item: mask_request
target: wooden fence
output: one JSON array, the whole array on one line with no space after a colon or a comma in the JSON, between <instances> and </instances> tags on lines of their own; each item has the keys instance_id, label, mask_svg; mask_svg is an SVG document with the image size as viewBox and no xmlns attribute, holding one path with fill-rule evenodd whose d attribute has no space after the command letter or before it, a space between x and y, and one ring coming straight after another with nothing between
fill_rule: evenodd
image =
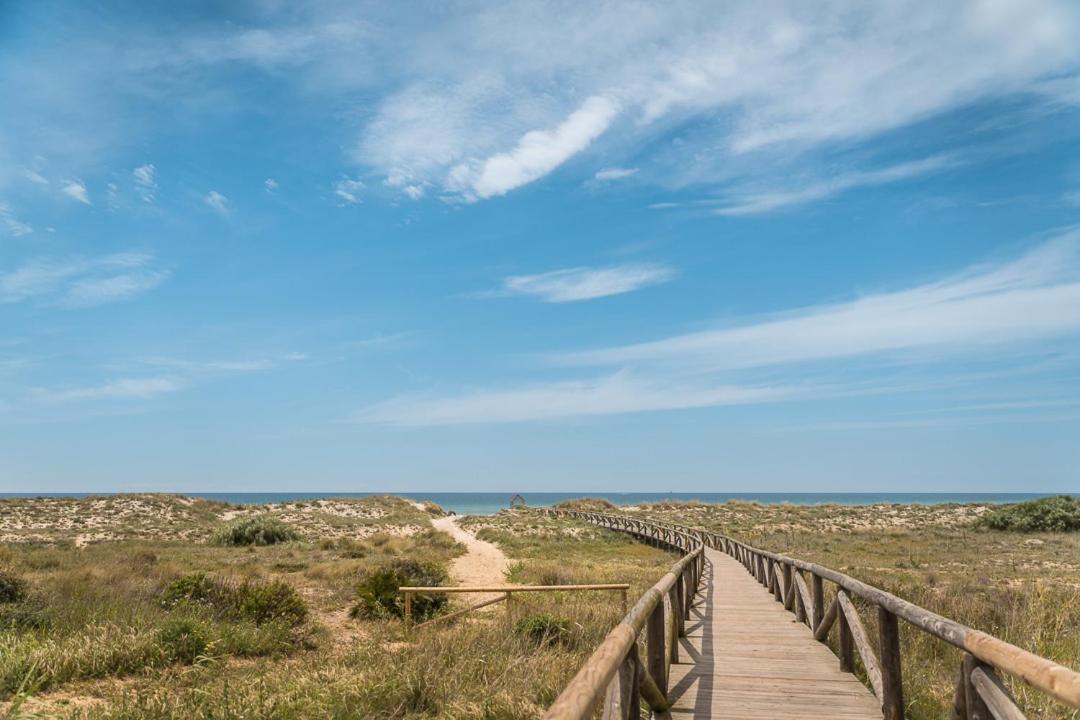
<instances>
[{"instance_id":1,"label":"wooden fence","mask_svg":"<svg viewBox=\"0 0 1080 720\"><path fill-rule=\"evenodd\" d=\"M1080 673L1001 640L941 616L835 570L784 555L765 551L724 535L668 523L636 520L635 536L667 530L694 539L699 549L703 545L729 554L736 559L800 621L808 625L817 641L826 643L832 626L837 625L840 668L854 673L856 652L873 690L881 705L885 720L903 720L904 714L899 619L963 651L951 714L952 720L1023 720L1024 715L1000 679L1001 672L1018 679L1072 708L1080 708ZM850 597L856 596L874 608L877 616L878 640L876 650ZM616 530L624 529L628 518L606 514L563 511L559 513ZM545 717L566 720L584 720L588 714L552 713L559 704L558 700ZM834 591L827 605L824 581L832 583ZM579 678L597 660L595 654L578 674ZM604 718L629 716L608 714Z\"/></svg>"},{"instance_id":2,"label":"wooden fence","mask_svg":"<svg viewBox=\"0 0 1080 720\"><path fill-rule=\"evenodd\" d=\"M658 582L644 593L620 622L605 638L543 716L547 720L583 720L590 717L602 703L602 720L639 719L642 699L657 713L667 710L668 675L671 663L678 661L679 646L678 638L685 635L685 623L704 568L702 542L695 533L625 517L594 514L567 513L611 529L629 533L649 543L680 553L682 557ZM645 631L645 658L641 654L639 636ZM550 509L551 514L563 514Z\"/></svg>"},{"instance_id":3,"label":"wooden fence","mask_svg":"<svg viewBox=\"0 0 1080 720\"><path fill-rule=\"evenodd\" d=\"M398 587L404 598L404 621L407 630L459 617L470 612L502 602L506 602L508 614L512 615L511 608L514 593L531 593L581 591L617 591L621 593L623 612L626 612L628 584L624 583L608 584L527 585L457 586L404 586ZM485 600L458 610L437 616L414 626L412 615L413 595L456 594L480 593L499 593L497 597Z\"/></svg>"}]
</instances>

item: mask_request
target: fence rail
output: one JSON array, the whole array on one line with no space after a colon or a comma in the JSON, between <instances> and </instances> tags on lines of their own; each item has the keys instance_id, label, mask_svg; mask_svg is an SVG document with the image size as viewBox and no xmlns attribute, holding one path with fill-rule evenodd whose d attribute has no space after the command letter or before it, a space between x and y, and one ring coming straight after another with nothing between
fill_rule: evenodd
<instances>
[{"instance_id":1,"label":"fence rail","mask_svg":"<svg viewBox=\"0 0 1080 720\"><path fill-rule=\"evenodd\" d=\"M674 524L595 513L551 511L643 537L659 535L682 538L680 547L691 548L699 580L703 546L713 548L734 557L800 621L808 625L817 641L826 642L833 625L838 627L838 653L841 670L854 673L856 654L881 705L884 720L903 720L904 714L899 619L963 651L950 718L954 720L1020 720L1025 716L1000 679L1001 673L1017 678L1069 707L1080 708L1080 673L1004 641L934 613L887 592L829 568L751 546L729 536ZM594 654L544 717L583 720L595 705L560 703L572 688L578 693L585 685L582 676L594 679L588 687L613 682L614 669L622 668L614 658L624 649L632 654L640 624L635 612L649 596L647 592L619 627L608 638L621 631L615 653L600 653L608 641ZM875 609L877 617L877 649L872 644L851 597L858 597ZM637 717L633 708L619 714L609 714L605 703L605 718ZM832 582L836 591L826 607L824 581ZM680 563L685 563L691 556L690 550Z\"/></svg>"}]
</instances>

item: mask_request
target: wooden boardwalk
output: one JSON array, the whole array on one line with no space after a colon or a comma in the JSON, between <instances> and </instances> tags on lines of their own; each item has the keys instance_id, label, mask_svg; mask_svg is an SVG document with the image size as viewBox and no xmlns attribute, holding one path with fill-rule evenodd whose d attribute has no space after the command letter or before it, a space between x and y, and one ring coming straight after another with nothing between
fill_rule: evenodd
<instances>
[{"instance_id":1,"label":"wooden boardwalk","mask_svg":"<svg viewBox=\"0 0 1080 720\"><path fill-rule=\"evenodd\" d=\"M882 718L882 710L876 697L851 674L840 671L837 656L813 638L811 631L791 614L731 556L707 547L703 579L686 625L686 637L680 639L679 662L671 666L669 684L670 720L694 718L724 718L729 720L772 719L785 720L831 718L847 719Z\"/></svg>"}]
</instances>

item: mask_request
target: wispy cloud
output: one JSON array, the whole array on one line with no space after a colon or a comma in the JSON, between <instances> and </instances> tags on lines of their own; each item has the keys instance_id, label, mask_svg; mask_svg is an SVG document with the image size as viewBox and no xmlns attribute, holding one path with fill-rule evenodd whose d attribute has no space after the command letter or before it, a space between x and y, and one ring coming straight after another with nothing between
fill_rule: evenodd
<instances>
[{"instance_id":1,"label":"wispy cloud","mask_svg":"<svg viewBox=\"0 0 1080 720\"><path fill-rule=\"evenodd\" d=\"M462 189L468 197L485 198L500 195L545 176L574 155L582 151L607 129L618 112L618 104L612 99L601 96L592 96L553 130L533 130L524 134L512 150L494 155L482 161L472 161L457 165L450 173L450 184Z\"/></svg>"},{"instance_id":2,"label":"wispy cloud","mask_svg":"<svg viewBox=\"0 0 1080 720\"><path fill-rule=\"evenodd\" d=\"M46 186L50 184L49 180L35 170L27 167L24 171L24 177L32 183L34 184Z\"/></svg>"},{"instance_id":3,"label":"wispy cloud","mask_svg":"<svg viewBox=\"0 0 1080 720\"><path fill-rule=\"evenodd\" d=\"M635 175L639 171L638 168L623 168L615 167L613 168L606 168L596 172L594 178L599 181L610 181L622 179Z\"/></svg>"},{"instance_id":4,"label":"wispy cloud","mask_svg":"<svg viewBox=\"0 0 1080 720\"><path fill-rule=\"evenodd\" d=\"M995 346L1052 339L1080 333L1080 230L1072 230L1010 262L976 266L955 276L903 290L870 295L847 302L808 307L773 317L636 344L563 354L560 361L575 365L661 364L712 370L746 368L856 356L874 353L932 349L980 354Z\"/></svg>"},{"instance_id":5,"label":"wispy cloud","mask_svg":"<svg viewBox=\"0 0 1080 720\"><path fill-rule=\"evenodd\" d=\"M68 196L78 201L87 205L91 204L87 189L84 183L80 180L72 180L66 182L62 188L62 192Z\"/></svg>"},{"instance_id":6,"label":"wispy cloud","mask_svg":"<svg viewBox=\"0 0 1080 720\"><path fill-rule=\"evenodd\" d=\"M30 234L33 232L32 226L22 221L15 217L10 209L5 205L0 202L0 221L11 236L18 237Z\"/></svg>"},{"instance_id":7,"label":"wispy cloud","mask_svg":"<svg viewBox=\"0 0 1080 720\"><path fill-rule=\"evenodd\" d=\"M826 180L818 181L797 189L782 191L751 192L735 196L732 203L714 210L717 214L731 216L759 214L787 207L827 198L860 186L873 186L897 182L945 169L956 164L956 160L950 156L941 155L903 163L874 170L843 173Z\"/></svg>"},{"instance_id":8,"label":"wispy cloud","mask_svg":"<svg viewBox=\"0 0 1080 720\"><path fill-rule=\"evenodd\" d=\"M229 213L230 209L230 204L229 200L226 196L215 190L211 190L203 199L205 204L217 212L225 215Z\"/></svg>"},{"instance_id":9,"label":"wispy cloud","mask_svg":"<svg viewBox=\"0 0 1080 720\"><path fill-rule=\"evenodd\" d=\"M510 276L505 279L499 295L526 295L538 297L546 302L559 303L581 301L631 292L645 287L670 281L677 274L673 268L658 264L628 264L595 268L584 267L565 269L531 275Z\"/></svg>"},{"instance_id":10,"label":"wispy cloud","mask_svg":"<svg viewBox=\"0 0 1080 720\"><path fill-rule=\"evenodd\" d=\"M129 298L158 286L169 276L167 271L154 268L154 256L140 253L118 253L89 259L83 258L61 260L40 258L29 260L15 270L0 274L0 302L9 303L36 300L63 307L73 308L94 306Z\"/></svg>"},{"instance_id":11,"label":"wispy cloud","mask_svg":"<svg viewBox=\"0 0 1080 720\"><path fill-rule=\"evenodd\" d=\"M177 391L183 386L175 380L163 377L153 377L149 378L125 378L109 381L99 385L62 389L40 389L34 394L38 400L45 403L63 403L88 400L117 399L148 399L163 394Z\"/></svg>"},{"instance_id":12,"label":"wispy cloud","mask_svg":"<svg viewBox=\"0 0 1080 720\"><path fill-rule=\"evenodd\" d=\"M264 187L267 192L273 192L277 190L280 184L273 178L266 178L264 181Z\"/></svg>"},{"instance_id":13,"label":"wispy cloud","mask_svg":"<svg viewBox=\"0 0 1080 720\"><path fill-rule=\"evenodd\" d=\"M746 387L700 384L656 383L634 377L627 373L621 372L596 379L527 385L508 389L490 390L486 389L449 396L404 395L360 410L351 417L352 422L404 426L426 426L535 421L639 412L682 409L769 402L790 398L797 394L797 389L778 387Z\"/></svg>"},{"instance_id":14,"label":"wispy cloud","mask_svg":"<svg viewBox=\"0 0 1080 720\"><path fill-rule=\"evenodd\" d=\"M334 194L346 204L352 205L361 202L360 193L366 185L360 180L347 177L343 177L334 184Z\"/></svg>"},{"instance_id":15,"label":"wispy cloud","mask_svg":"<svg viewBox=\"0 0 1080 720\"><path fill-rule=\"evenodd\" d=\"M134 169L132 173L135 184L136 193L144 202L151 203L154 201L156 192L158 187L155 178L155 165L148 163Z\"/></svg>"}]
</instances>

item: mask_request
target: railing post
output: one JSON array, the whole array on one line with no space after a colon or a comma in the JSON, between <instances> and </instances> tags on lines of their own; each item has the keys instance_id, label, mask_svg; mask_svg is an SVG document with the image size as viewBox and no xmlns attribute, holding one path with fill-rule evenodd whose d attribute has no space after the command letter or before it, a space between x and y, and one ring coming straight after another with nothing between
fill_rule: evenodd
<instances>
[{"instance_id":1,"label":"railing post","mask_svg":"<svg viewBox=\"0 0 1080 720\"><path fill-rule=\"evenodd\" d=\"M837 620L839 624L838 644L839 642L838 653L840 670L844 672L854 673L854 648L852 631L846 614L837 599ZM839 595L841 591L838 587L837 594Z\"/></svg>"},{"instance_id":2,"label":"railing post","mask_svg":"<svg viewBox=\"0 0 1080 720\"><path fill-rule=\"evenodd\" d=\"M667 601L667 606L671 617L669 661L672 665L679 661L679 649L678 645L679 631L676 589L678 583L674 583L668 592Z\"/></svg>"},{"instance_id":3,"label":"railing post","mask_svg":"<svg viewBox=\"0 0 1080 720\"><path fill-rule=\"evenodd\" d=\"M969 653L965 653L962 662L962 667L966 720L990 720L991 716L985 703L973 684L971 675L973 670L980 664L976 658Z\"/></svg>"},{"instance_id":4,"label":"railing post","mask_svg":"<svg viewBox=\"0 0 1080 720\"><path fill-rule=\"evenodd\" d=\"M878 606L878 616L880 659L880 667L882 679L882 708L884 720L903 720L904 716L901 669L901 655L898 622L897 617L884 607Z\"/></svg>"},{"instance_id":5,"label":"railing post","mask_svg":"<svg viewBox=\"0 0 1080 720\"><path fill-rule=\"evenodd\" d=\"M630 715L630 707L633 686L636 680L636 669L630 651L623 660L607 687L603 705L602 720L627 720Z\"/></svg>"},{"instance_id":6,"label":"railing post","mask_svg":"<svg viewBox=\"0 0 1080 720\"><path fill-rule=\"evenodd\" d=\"M811 573L812 584L811 589L813 606L812 621L811 629L816 632L824 617L825 609L823 595L823 582L821 577L815 573Z\"/></svg>"},{"instance_id":7,"label":"railing post","mask_svg":"<svg viewBox=\"0 0 1080 720\"><path fill-rule=\"evenodd\" d=\"M795 588L795 578L801 579L801 571L795 569L795 574L793 578L793 586L795 598L795 613L797 622L802 623L806 623L807 615L803 594L798 591L798 588Z\"/></svg>"},{"instance_id":8,"label":"railing post","mask_svg":"<svg viewBox=\"0 0 1080 720\"><path fill-rule=\"evenodd\" d=\"M405 591L404 596L404 618L406 631L410 630L412 623L412 600L411 593Z\"/></svg>"},{"instance_id":9,"label":"railing post","mask_svg":"<svg viewBox=\"0 0 1080 720\"><path fill-rule=\"evenodd\" d=\"M684 584L685 573L680 573L675 583L677 604L675 605L676 609L677 638L683 637L685 633L685 611L686 605L685 598L686 594Z\"/></svg>"},{"instance_id":10,"label":"railing post","mask_svg":"<svg viewBox=\"0 0 1080 720\"><path fill-rule=\"evenodd\" d=\"M661 692L666 696L667 692L667 668L665 628L664 602L662 596L647 620L646 632L647 642L647 649L646 668Z\"/></svg>"},{"instance_id":11,"label":"railing post","mask_svg":"<svg viewBox=\"0 0 1080 720\"><path fill-rule=\"evenodd\" d=\"M790 611L794 609L794 583L792 575L792 566L785 562L782 567L782 573L784 588L783 596L785 609Z\"/></svg>"}]
</instances>

